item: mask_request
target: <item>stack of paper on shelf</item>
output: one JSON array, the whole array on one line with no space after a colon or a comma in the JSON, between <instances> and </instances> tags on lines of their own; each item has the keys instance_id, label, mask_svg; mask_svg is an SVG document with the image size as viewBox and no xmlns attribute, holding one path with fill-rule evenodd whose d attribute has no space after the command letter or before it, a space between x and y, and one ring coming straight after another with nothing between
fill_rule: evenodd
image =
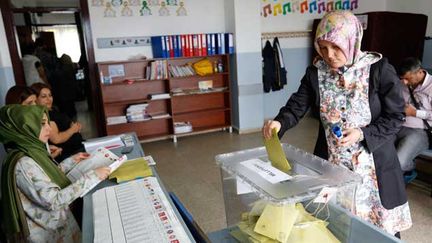
<instances>
[{"instance_id":1,"label":"stack of paper on shelf","mask_svg":"<svg viewBox=\"0 0 432 243\"><path fill-rule=\"evenodd\" d=\"M111 125L118 124L127 123L127 119L126 116L114 116L110 117L107 117L107 125Z\"/></svg>"},{"instance_id":2,"label":"stack of paper on shelf","mask_svg":"<svg viewBox=\"0 0 432 243\"><path fill-rule=\"evenodd\" d=\"M150 100L168 99L170 98L170 94L168 93L158 93L156 94L149 94L148 97Z\"/></svg>"},{"instance_id":3,"label":"stack of paper on shelf","mask_svg":"<svg viewBox=\"0 0 432 243\"><path fill-rule=\"evenodd\" d=\"M192 132L192 124L189 122L174 122L174 133L176 134Z\"/></svg>"},{"instance_id":4,"label":"stack of paper on shelf","mask_svg":"<svg viewBox=\"0 0 432 243\"><path fill-rule=\"evenodd\" d=\"M127 108L126 118L127 117L128 122L137 122L150 120L151 118L148 114L146 109L147 109L148 104L146 103L143 104L131 105Z\"/></svg>"}]
</instances>

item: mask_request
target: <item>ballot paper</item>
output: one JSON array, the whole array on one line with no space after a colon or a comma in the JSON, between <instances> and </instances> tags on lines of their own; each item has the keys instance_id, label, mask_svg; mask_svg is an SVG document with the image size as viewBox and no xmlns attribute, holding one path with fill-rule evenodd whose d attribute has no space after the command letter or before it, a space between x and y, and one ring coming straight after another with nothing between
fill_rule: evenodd
<instances>
[{"instance_id":1,"label":"ballot paper","mask_svg":"<svg viewBox=\"0 0 432 243\"><path fill-rule=\"evenodd\" d=\"M114 136L109 136L101 138L99 138L89 139L84 142L82 142L85 148L86 152L91 153L95 150L101 147L103 147L107 149L112 149L125 146L121 138L121 135L112 135Z\"/></svg>"},{"instance_id":2,"label":"ballot paper","mask_svg":"<svg viewBox=\"0 0 432 243\"><path fill-rule=\"evenodd\" d=\"M94 243L100 243L153 242L171 242L186 243L191 241L173 210L171 205L155 177L147 177L147 178L136 180L99 190L92 195L93 204L94 230Z\"/></svg>"},{"instance_id":3,"label":"ballot paper","mask_svg":"<svg viewBox=\"0 0 432 243\"><path fill-rule=\"evenodd\" d=\"M269 139L264 139L264 142L268 156L268 157L271 162L273 166L286 173L287 172L292 169L286 157L280 142L276 129L272 129L272 137Z\"/></svg>"},{"instance_id":4,"label":"ballot paper","mask_svg":"<svg viewBox=\"0 0 432 243\"><path fill-rule=\"evenodd\" d=\"M67 174L67 176L72 183L76 181L89 171L103 166L111 166L116 168L111 168L111 172L115 170L122 163L128 159L125 155L120 158L116 155L110 151L102 147L97 149L90 154L89 158L83 160L76 164Z\"/></svg>"}]
</instances>

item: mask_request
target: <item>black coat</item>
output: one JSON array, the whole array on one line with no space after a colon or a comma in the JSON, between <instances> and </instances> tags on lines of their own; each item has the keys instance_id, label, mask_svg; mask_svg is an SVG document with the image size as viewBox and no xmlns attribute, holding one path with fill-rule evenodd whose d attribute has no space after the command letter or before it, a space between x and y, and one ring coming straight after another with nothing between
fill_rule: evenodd
<instances>
[{"instance_id":1,"label":"black coat","mask_svg":"<svg viewBox=\"0 0 432 243\"><path fill-rule=\"evenodd\" d=\"M364 134L364 139L362 142L366 149L373 154L375 165L380 197L382 205L387 209L391 209L407 202L407 198L402 173L394 144L395 135L401 127L405 117L404 110L404 101L402 95L401 83L393 67L388 63L387 59L384 58L371 66L369 81L369 102L372 119L371 123L365 127L361 128ZM317 68L313 66L309 66L302 80L298 91L291 96L286 105L282 107L275 119L280 122L282 126L278 136L282 136L286 130L296 125L310 108L313 115L319 118L319 110L320 104L318 83ZM322 123L320 122L319 133L314 152L314 154L324 159L328 159L328 148Z\"/></svg>"}]
</instances>

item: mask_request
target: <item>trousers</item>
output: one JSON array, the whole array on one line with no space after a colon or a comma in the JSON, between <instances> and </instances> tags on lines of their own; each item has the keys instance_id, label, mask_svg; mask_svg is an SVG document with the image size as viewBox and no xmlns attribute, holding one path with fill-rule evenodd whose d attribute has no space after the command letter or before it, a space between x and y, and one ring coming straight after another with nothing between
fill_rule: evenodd
<instances>
[{"instance_id":1,"label":"trousers","mask_svg":"<svg viewBox=\"0 0 432 243\"><path fill-rule=\"evenodd\" d=\"M429 146L428 137L425 130L417 128L402 127L400 131L397 134L396 141L396 145L397 153L401 166L403 172L411 171L411 170L415 169L415 165L414 161L415 157L419 155L422 151L427 150Z\"/></svg>"}]
</instances>

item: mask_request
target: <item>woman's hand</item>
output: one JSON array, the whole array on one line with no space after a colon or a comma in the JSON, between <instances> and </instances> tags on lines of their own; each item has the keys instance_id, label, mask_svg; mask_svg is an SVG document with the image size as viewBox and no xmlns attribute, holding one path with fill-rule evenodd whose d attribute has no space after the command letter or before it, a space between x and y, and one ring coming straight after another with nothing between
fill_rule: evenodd
<instances>
[{"instance_id":1,"label":"woman's hand","mask_svg":"<svg viewBox=\"0 0 432 243\"><path fill-rule=\"evenodd\" d=\"M90 154L85 152L81 152L79 153L78 153L72 156L73 161L76 163L78 163L85 159L87 159L90 155Z\"/></svg>"},{"instance_id":2,"label":"woman's hand","mask_svg":"<svg viewBox=\"0 0 432 243\"><path fill-rule=\"evenodd\" d=\"M101 167L97 168L94 170L96 174L100 180L104 180L111 174L111 170L110 168L105 166L106 167Z\"/></svg>"},{"instance_id":3,"label":"woman's hand","mask_svg":"<svg viewBox=\"0 0 432 243\"><path fill-rule=\"evenodd\" d=\"M62 148L56 147L58 146L50 145L49 146L51 156L53 159L60 155L62 151Z\"/></svg>"},{"instance_id":4,"label":"woman's hand","mask_svg":"<svg viewBox=\"0 0 432 243\"><path fill-rule=\"evenodd\" d=\"M263 127L262 129L263 135L265 139L270 139L272 136L272 130L275 128L278 133L281 127L281 123L278 121L273 120L269 120L265 122Z\"/></svg>"},{"instance_id":5,"label":"woman's hand","mask_svg":"<svg viewBox=\"0 0 432 243\"><path fill-rule=\"evenodd\" d=\"M70 127L74 133L79 133L81 129L82 126L81 125L79 122L72 122Z\"/></svg>"},{"instance_id":6,"label":"woman's hand","mask_svg":"<svg viewBox=\"0 0 432 243\"><path fill-rule=\"evenodd\" d=\"M344 129L342 138L339 140L338 145L343 146L349 146L355 143L359 142L360 136L361 138L361 132L360 134L359 128L351 128L347 129Z\"/></svg>"}]
</instances>

